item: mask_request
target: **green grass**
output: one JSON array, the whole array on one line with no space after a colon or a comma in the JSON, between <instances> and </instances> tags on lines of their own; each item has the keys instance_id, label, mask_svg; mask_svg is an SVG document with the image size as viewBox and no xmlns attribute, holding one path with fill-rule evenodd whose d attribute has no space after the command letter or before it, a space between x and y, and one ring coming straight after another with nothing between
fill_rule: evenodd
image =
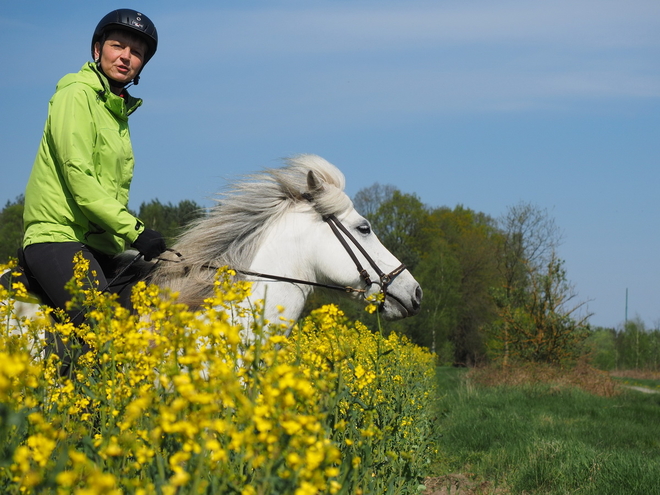
<instances>
[{"instance_id":1,"label":"green grass","mask_svg":"<svg viewBox=\"0 0 660 495\"><path fill-rule=\"evenodd\" d=\"M620 395L608 398L591 395L579 389L540 384L512 387L478 387L465 380L465 370L441 367L438 371L440 390L446 392L439 404L439 449L444 455L437 474L472 473L482 480L489 481L492 489L500 489L498 493L619 495L624 494L660 495L660 394L645 394L626 390Z\"/></svg>"}]
</instances>

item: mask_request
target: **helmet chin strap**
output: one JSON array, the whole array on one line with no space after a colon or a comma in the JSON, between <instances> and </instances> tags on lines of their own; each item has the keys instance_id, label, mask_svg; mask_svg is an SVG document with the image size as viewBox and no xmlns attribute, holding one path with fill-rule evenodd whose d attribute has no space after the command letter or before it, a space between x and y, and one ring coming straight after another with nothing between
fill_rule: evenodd
<instances>
[{"instance_id":1,"label":"helmet chin strap","mask_svg":"<svg viewBox=\"0 0 660 495\"><path fill-rule=\"evenodd\" d=\"M115 80L110 78L106 75L106 79L107 78L110 85L111 89L120 90L126 89L126 87L130 86L130 83L126 84L121 83Z\"/></svg>"}]
</instances>

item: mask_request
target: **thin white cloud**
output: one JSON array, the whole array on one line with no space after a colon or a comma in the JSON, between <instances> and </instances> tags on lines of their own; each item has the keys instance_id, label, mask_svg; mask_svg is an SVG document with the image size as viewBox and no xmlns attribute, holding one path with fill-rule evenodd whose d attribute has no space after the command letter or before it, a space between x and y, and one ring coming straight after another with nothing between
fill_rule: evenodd
<instances>
[{"instance_id":1,"label":"thin white cloud","mask_svg":"<svg viewBox=\"0 0 660 495\"><path fill-rule=\"evenodd\" d=\"M233 115L240 121L247 114L259 114L259 122L250 125L268 125L275 120L296 126L296 119L307 119L310 127L322 129L338 124L359 126L371 123L412 119L416 116L445 115L450 113L513 112L540 110L567 111L577 102L601 102L613 99L660 98L660 74L649 74L622 67L610 67L603 62L582 68L578 65L528 68L524 63L517 65L479 67L433 66L422 62L408 66L402 71L398 65L378 64L304 68L293 74L283 71L268 79L267 72L245 75L238 74L201 85L192 93L186 92L179 100L181 111L201 115ZM172 111L172 101L161 99L164 110ZM238 84L237 79L245 78L245 85Z\"/></svg>"},{"instance_id":2,"label":"thin white cloud","mask_svg":"<svg viewBox=\"0 0 660 495\"><path fill-rule=\"evenodd\" d=\"M614 47L659 47L660 1L621 2L612 0L555 2L459 2L451 3L385 2L365 8L361 2L339 4L327 2L294 8L281 7L249 11L211 10L191 15L197 18L197 29L191 32L188 24L181 23L178 15L164 21L172 31L178 31L178 40L185 32L207 57L215 54L269 54L286 52L307 53L330 53L420 49L431 47L489 43L527 43L548 45L571 46L575 49L610 49Z\"/></svg>"},{"instance_id":3,"label":"thin white cloud","mask_svg":"<svg viewBox=\"0 0 660 495\"><path fill-rule=\"evenodd\" d=\"M163 52L169 55L154 62L151 70L162 71L176 81L182 77L172 69L172 61L182 60L191 68L192 81L208 81L192 95L208 101L209 96L233 89L232 102L222 102L226 110L239 112L252 106L264 114L318 113L318 124L351 114L357 120L452 111L511 111L568 107L564 99L625 98L657 98L660 94L660 67L657 62L660 49L660 1L565 0L557 2L373 2L297 2L244 11L238 7L189 12L184 23L178 13L162 20Z\"/></svg>"}]
</instances>

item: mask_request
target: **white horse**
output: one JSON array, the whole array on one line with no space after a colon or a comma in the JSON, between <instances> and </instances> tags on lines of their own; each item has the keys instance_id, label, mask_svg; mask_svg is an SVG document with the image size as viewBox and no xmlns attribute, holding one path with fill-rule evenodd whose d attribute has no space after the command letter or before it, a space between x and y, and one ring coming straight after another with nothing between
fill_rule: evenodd
<instances>
[{"instance_id":1,"label":"white horse","mask_svg":"<svg viewBox=\"0 0 660 495\"><path fill-rule=\"evenodd\" d=\"M300 155L286 160L286 166L279 169L270 169L235 183L206 217L199 218L180 238L172 248L183 255L181 263L162 263L156 268L151 281L179 292L181 300L194 308L212 294L214 270L208 268L227 265L252 282L253 299L265 299L265 318L272 323L280 318L295 321L300 316L305 302L315 285L329 284L337 287L358 289L352 294L363 297L384 291L385 298L380 310L386 319L399 319L417 314L421 308L422 290L414 278L380 242L365 218L360 216L344 191L345 177L335 166L317 155ZM347 230L335 234L337 224ZM256 274L267 274L276 280ZM349 239L345 246L340 239Z\"/></svg>"},{"instance_id":2,"label":"white horse","mask_svg":"<svg viewBox=\"0 0 660 495\"><path fill-rule=\"evenodd\" d=\"M252 175L235 183L210 211L209 215L199 218L180 237L172 249L182 255L176 262L158 262L148 277L148 281L179 293L179 300L196 309L212 294L216 268L227 266L235 270L240 278L253 281L250 304L257 300L265 300L264 318L270 322L295 321L301 314L305 301L315 286L329 286L350 292L356 297L366 297L382 292L385 298L379 307L385 319L399 319L417 314L421 309L422 290L411 274L380 242L366 219L358 214L344 190L345 178L335 166L317 155L300 155L286 160L286 166Z\"/></svg>"}]
</instances>

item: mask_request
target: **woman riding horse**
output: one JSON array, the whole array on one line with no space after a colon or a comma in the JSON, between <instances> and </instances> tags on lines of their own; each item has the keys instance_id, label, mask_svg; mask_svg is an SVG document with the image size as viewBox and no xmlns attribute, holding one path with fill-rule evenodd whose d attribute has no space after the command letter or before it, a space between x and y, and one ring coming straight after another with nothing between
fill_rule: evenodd
<instances>
[{"instance_id":1,"label":"woman riding horse","mask_svg":"<svg viewBox=\"0 0 660 495\"><path fill-rule=\"evenodd\" d=\"M89 262L89 281L103 288L116 268L113 258L131 245L149 260L161 254L166 248L162 234L148 228L127 210L129 188L133 174L134 161L127 118L142 104L142 100L131 96L126 89L131 84L137 85L142 69L156 52L158 40L156 28L150 19L142 13L127 8L110 12L100 20L92 36L91 47L93 62L86 63L78 73L67 74L58 82L55 93L50 102L44 132L26 189L24 219L25 231L21 264L29 276L39 284L45 304L65 310L70 296L64 285L73 277L73 256L80 251ZM62 360L61 373L70 373L71 350L50 335L47 352L55 351ZM79 325L85 317L78 307L67 311L74 324Z\"/></svg>"}]
</instances>

